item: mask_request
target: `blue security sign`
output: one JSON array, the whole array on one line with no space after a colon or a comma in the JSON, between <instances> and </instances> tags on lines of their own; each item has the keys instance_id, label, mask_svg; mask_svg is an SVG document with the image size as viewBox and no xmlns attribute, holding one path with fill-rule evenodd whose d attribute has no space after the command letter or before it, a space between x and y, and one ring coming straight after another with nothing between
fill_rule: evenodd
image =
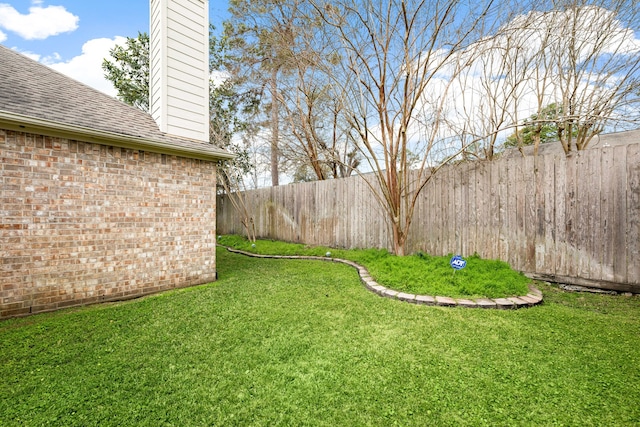
<instances>
[{"instance_id":1,"label":"blue security sign","mask_svg":"<svg viewBox=\"0 0 640 427\"><path fill-rule=\"evenodd\" d=\"M451 258L450 263L451 267L457 270L459 270L465 267L466 267L467 261L462 258L461 256L457 255L456 255Z\"/></svg>"}]
</instances>

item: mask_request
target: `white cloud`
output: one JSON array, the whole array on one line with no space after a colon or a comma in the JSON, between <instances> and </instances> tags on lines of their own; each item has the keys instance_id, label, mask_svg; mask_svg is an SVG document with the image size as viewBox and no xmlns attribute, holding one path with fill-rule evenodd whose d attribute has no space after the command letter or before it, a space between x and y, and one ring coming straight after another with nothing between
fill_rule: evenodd
<instances>
[{"instance_id":1,"label":"white cloud","mask_svg":"<svg viewBox=\"0 0 640 427\"><path fill-rule=\"evenodd\" d=\"M210 73L210 79L212 83L214 86L218 86L222 84L229 78L229 74L227 72L215 70Z\"/></svg>"},{"instance_id":2,"label":"white cloud","mask_svg":"<svg viewBox=\"0 0 640 427\"><path fill-rule=\"evenodd\" d=\"M29 14L22 14L9 4L0 3L0 27L8 31L13 32L23 38L28 40L39 39L45 39L51 36L67 32L73 31L78 28L79 17L74 15L66 10L63 6L53 6L41 7L41 2L34 2L33 6L29 8Z\"/></svg>"},{"instance_id":3,"label":"white cloud","mask_svg":"<svg viewBox=\"0 0 640 427\"><path fill-rule=\"evenodd\" d=\"M12 49L22 54L35 61L40 61L41 55L28 51L22 51L18 48L16 47L12 47Z\"/></svg>"},{"instance_id":4,"label":"white cloud","mask_svg":"<svg viewBox=\"0 0 640 427\"><path fill-rule=\"evenodd\" d=\"M6 40L7 38L6 34L1 31L0 32L0 43Z\"/></svg>"},{"instance_id":5,"label":"white cloud","mask_svg":"<svg viewBox=\"0 0 640 427\"><path fill-rule=\"evenodd\" d=\"M55 53L54 56L43 58L38 58L41 62L62 73L109 95L115 97L117 93L111 82L105 79L102 67L103 59L109 58L109 52L116 44L123 45L126 41L125 37L116 36L114 39L102 38L89 40L82 46L82 54L67 61L60 61L60 57Z\"/></svg>"},{"instance_id":6,"label":"white cloud","mask_svg":"<svg viewBox=\"0 0 640 427\"><path fill-rule=\"evenodd\" d=\"M471 134L482 136L498 131L501 137L513 132L513 125L520 123L543 107L563 99L562 95L571 91L576 101L576 114L588 115L590 111L609 108L608 100L615 100L615 90L624 91L624 87L618 88L620 79L637 71L637 61L640 57L640 42L633 30L624 26L613 12L600 8L586 7L570 11L534 12L517 17L505 26L501 35L481 40L442 63L441 52L436 52L438 72L427 88L423 97L424 123L428 123L435 105L444 107L440 116L446 121L439 130L452 135ZM562 78L570 65L564 52L568 52L570 48L574 48L579 59L574 80ZM430 131L431 126L423 126L417 117L414 132ZM455 72L457 64L470 64L460 75ZM546 81L540 82L539 75L546 76ZM536 56L545 51L545 56Z\"/></svg>"}]
</instances>

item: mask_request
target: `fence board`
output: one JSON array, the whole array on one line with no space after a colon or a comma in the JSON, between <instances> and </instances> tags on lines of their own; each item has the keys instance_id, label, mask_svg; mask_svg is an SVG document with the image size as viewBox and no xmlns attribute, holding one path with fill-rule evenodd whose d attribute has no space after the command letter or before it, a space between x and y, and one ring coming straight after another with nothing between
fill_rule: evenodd
<instances>
[{"instance_id":1,"label":"fence board","mask_svg":"<svg viewBox=\"0 0 640 427\"><path fill-rule=\"evenodd\" d=\"M601 181L602 172L601 165L602 153L597 151L587 151L589 163L589 180L590 187L588 192L589 210L589 228L592 232L589 237L587 252L592 255L589 264L589 278L596 280L601 280L602 276L603 248L602 244L603 238L603 228L602 219L600 215Z\"/></svg>"},{"instance_id":2,"label":"fence board","mask_svg":"<svg viewBox=\"0 0 640 427\"><path fill-rule=\"evenodd\" d=\"M462 163L457 170L457 179L459 186L457 193L456 220L457 220L458 248L457 253L468 256L468 227L469 225L467 212L468 198L469 177L467 172L469 167L469 163Z\"/></svg>"},{"instance_id":3,"label":"fence board","mask_svg":"<svg viewBox=\"0 0 640 427\"><path fill-rule=\"evenodd\" d=\"M626 154L627 168L627 218L628 222L627 235L627 277L630 283L640 284L640 145L627 146L627 156Z\"/></svg>"},{"instance_id":4,"label":"fence board","mask_svg":"<svg viewBox=\"0 0 640 427\"><path fill-rule=\"evenodd\" d=\"M508 240L506 235L508 230L508 211L507 207L508 195L508 177L507 164L504 162L500 162L496 164L498 167L498 200L499 220L496 228L498 240L498 252L496 257L497 259L506 260L508 259Z\"/></svg>"},{"instance_id":5,"label":"fence board","mask_svg":"<svg viewBox=\"0 0 640 427\"><path fill-rule=\"evenodd\" d=\"M577 233L578 228L576 212L577 211L576 204L577 197L576 192L576 180L577 156L574 156L567 159L566 164L566 193L565 195L566 201L565 205L566 209L566 249L567 258L566 275L571 276L578 276L578 272L577 263L578 263Z\"/></svg>"},{"instance_id":6,"label":"fence board","mask_svg":"<svg viewBox=\"0 0 640 427\"><path fill-rule=\"evenodd\" d=\"M436 191L433 196L436 206L433 207L436 211L435 220L431 226L435 228L436 242L435 240L436 249L433 253L437 255L442 255L446 250L443 243L445 230L444 227L444 219L446 214L446 210L442 208L444 206L442 194L442 191ZM444 188L445 184L441 174L435 176L439 188Z\"/></svg>"},{"instance_id":7,"label":"fence board","mask_svg":"<svg viewBox=\"0 0 640 427\"><path fill-rule=\"evenodd\" d=\"M487 241L490 253L489 258L494 259L499 258L499 226L500 216L499 197L500 195L499 168L493 167L490 162L485 162L485 165L490 182L489 189L490 202L489 207L490 210L489 215L490 221L487 236Z\"/></svg>"},{"instance_id":8,"label":"fence board","mask_svg":"<svg viewBox=\"0 0 640 427\"><path fill-rule=\"evenodd\" d=\"M441 221L442 243L442 248L441 252L445 254L453 252L451 241L452 230L451 207L450 203L451 195L451 180L452 174L449 167L439 171L443 180L443 187L441 193L441 205L443 209ZM450 188L444 188L448 186Z\"/></svg>"},{"instance_id":9,"label":"fence board","mask_svg":"<svg viewBox=\"0 0 640 427\"><path fill-rule=\"evenodd\" d=\"M567 275L567 246L566 235L567 210L566 206L567 188L567 162L566 158L563 154L562 156L554 156L554 199L555 207L554 211L555 215L554 226L555 237L554 242L554 251L553 256L555 261L554 266L554 273Z\"/></svg>"},{"instance_id":10,"label":"fence board","mask_svg":"<svg viewBox=\"0 0 640 427\"><path fill-rule=\"evenodd\" d=\"M590 173L583 173L589 170L588 156L583 152L577 153L577 172L581 174L581 178L576 180L576 198L580 202L582 209L576 210L578 230L589 230L589 216L591 213L589 207L589 191L590 185L588 176ZM576 232L577 240L577 247L579 254L577 258L578 264L578 273L580 277L589 278L589 257L584 255L588 254L588 242L591 238L590 233Z\"/></svg>"},{"instance_id":11,"label":"fence board","mask_svg":"<svg viewBox=\"0 0 640 427\"><path fill-rule=\"evenodd\" d=\"M522 270L526 265L526 237L525 218L526 198L527 196L525 191L526 185L526 173L525 158L519 158L518 160L516 178L517 176L517 192L516 215L517 220L516 235L516 249L518 252L518 264Z\"/></svg>"},{"instance_id":12,"label":"fence board","mask_svg":"<svg viewBox=\"0 0 640 427\"><path fill-rule=\"evenodd\" d=\"M452 231L453 229L453 236L454 240L452 253L461 255L464 253L463 249L464 245L463 240L464 236L463 229L464 227L462 221L462 185L463 187L461 169L464 168L464 163L457 168L447 168L452 171L453 177L453 188L452 199L453 203L451 207L451 216L454 221Z\"/></svg>"},{"instance_id":13,"label":"fence board","mask_svg":"<svg viewBox=\"0 0 640 427\"><path fill-rule=\"evenodd\" d=\"M490 175L487 170L485 162L482 162L477 165L476 177L478 184L477 190L479 190L477 195L478 209L477 213L479 220L479 252L482 257L489 258L491 257L490 246L489 240L491 237L489 230L491 222L491 208L490 210L491 184Z\"/></svg>"},{"instance_id":14,"label":"fence board","mask_svg":"<svg viewBox=\"0 0 640 427\"><path fill-rule=\"evenodd\" d=\"M543 180L543 188L545 204L544 215L545 228L544 239L544 260L543 269L555 274L555 261L553 256L555 248L555 205L554 201L555 197L555 163L553 157L545 159L545 172Z\"/></svg>"},{"instance_id":15,"label":"fence board","mask_svg":"<svg viewBox=\"0 0 640 427\"><path fill-rule=\"evenodd\" d=\"M495 258L495 244L496 234L493 232L497 207L495 204L494 192L495 194L495 181L489 163L483 162L481 166L482 170L483 190L483 204L482 202L483 211L482 215L484 220L483 225L483 251L485 258Z\"/></svg>"},{"instance_id":16,"label":"fence board","mask_svg":"<svg viewBox=\"0 0 640 427\"><path fill-rule=\"evenodd\" d=\"M478 245L477 226L477 190L476 167L474 164L469 164L467 172L469 181L468 200L467 212L468 230L469 228L468 237L469 241L468 252L471 255L479 251Z\"/></svg>"},{"instance_id":17,"label":"fence board","mask_svg":"<svg viewBox=\"0 0 640 427\"><path fill-rule=\"evenodd\" d=\"M423 191L424 191L424 196L420 198L423 207L424 215L423 217L418 217L415 222L420 224L420 233L421 239L415 242L413 248L422 246L423 250L428 253L433 253L434 245L433 246L434 237L433 216L435 212L433 200L432 196L433 192L434 181L430 180Z\"/></svg>"},{"instance_id":18,"label":"fence board","mask_svg":"<svg viewBox=\"0 0 640 427\"><path fill-rule=\"evenodd\" d=\"M344 244L339 246L348 246L346 229L345 230L348 219L348 210L344 203L344 179L337 179L334 183L333 190L328 191L332 195L333 205L333 210L327 212L327 217L335 220L333 241L329 246L337 246L337 242L344 242ZM335 215L335 212L341 212L341 215Z\"/></svg>"},{"instance_id":19,"label":"fence board","mask_svg":"<svg viewBox=\"0 0 640 427\"><path fill-rule=\"evenodd\" d=\"M612 223L614 213L614 209L612 205L615 181L612 177L611 173L613 165L613 149L609 147L605 147L602 151L601 164L601 170L605 173L602 173L601 178L600 207L600 213L602 224L602 266L601 279L607 281L614 281L613 270L614 263L613 259L614 247Z\"/></svg>"},{"instance_id":20,"label":"fence board","mask_svg":"<svg viewBox=\"0 0 640 427\"><path fill-rule=\"evenodd\" d=\"M518 255L517 238L518 234L516 212L518 188L517 175L518 168L515 161L504 161L507 173L507 199L505 205L507 212L507 220L505 233L508 251L507 257L506 261L512 266L518 265L519 256Z\"/></svg>"},{"instance_id":21,"label":"fence board","mask_svg":"<svg viewBox=\"0 0 640 427\"><path fill-rule=\"evenodd\" d=\"M535 271L539 271L544 269L545 251L545 232L546 228L545 217L545 211L546 209L545 202L544 181L546 173L544 158L539 157L534 159L535 164L534 168L535 186L535 225L534 229L535 253Z\"/></svg>"},{"instance_id":22,"label":"fence board","mask_svg":"<svg viewBox=\"0 0 640 427\"><path fill-rule=\"evenodd\" d=\"M525 235L526 247L524 269L528 272L536 271L535 252L536 217L535 174L535 168L536 162L541 158L525 157L524 160L525 182L525 214Z\"/></svg>"}]
</instances>

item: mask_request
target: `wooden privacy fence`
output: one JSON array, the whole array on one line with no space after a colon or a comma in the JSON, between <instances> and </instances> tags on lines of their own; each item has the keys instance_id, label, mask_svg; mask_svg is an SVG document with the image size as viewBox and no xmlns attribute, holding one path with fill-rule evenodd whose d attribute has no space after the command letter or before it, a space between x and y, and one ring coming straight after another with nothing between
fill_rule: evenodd
<instances>
[{"instance_id":1,"label":"wooden privacy fence","mask_svg":"<svg viewBox=\"0 0 640 427\"><path fill-rule=\"evenodd\" d=\"M442 168L421 192L407 243L407 253L420 250L435 255L459 254L465 257L476 253L482 257L507 261L513 267L533 277L559 282L623 291L640 292L640 143L586 150L567 158L563 153L524 157L517 156L486 162L467 162ZM390 232L384 214L363 177L296 184L248 191L243 194L259 237L316 245L351 248L391 248ZM238 215L225 196L218 200L218 231L223 234L245 234Z\"/></svg>"}]
</instances>

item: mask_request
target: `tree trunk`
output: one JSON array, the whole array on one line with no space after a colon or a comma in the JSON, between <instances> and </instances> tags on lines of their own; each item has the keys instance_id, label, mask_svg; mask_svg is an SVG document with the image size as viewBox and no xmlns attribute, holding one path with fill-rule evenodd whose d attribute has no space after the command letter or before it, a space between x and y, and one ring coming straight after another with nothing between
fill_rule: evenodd
<instances>
[{"instance_id":1,"label":"tree trunk","mask_svg":"<svg viewBox=\"0 0 640 427\"><path fill-rule=\"evenodd\" d=\"M271 170L272 186L279 186L278 153L279 125L279 101L277 83L278 70L275 66L272 72L270 84L272 102L271 111L271 145L270 162Z\"/></svg>"},{"instance_id":2,"label":"tree trunk","mask_svg":"<svg viewBox=\"0 0 640 427\"><path fill-rule=\"evenodd\" d=\"M393 241L393 251L396 256L405 256L405 246L406 240L405 235L402 230L400 222L392 221Z\"/></svg>"}]
</instances>

